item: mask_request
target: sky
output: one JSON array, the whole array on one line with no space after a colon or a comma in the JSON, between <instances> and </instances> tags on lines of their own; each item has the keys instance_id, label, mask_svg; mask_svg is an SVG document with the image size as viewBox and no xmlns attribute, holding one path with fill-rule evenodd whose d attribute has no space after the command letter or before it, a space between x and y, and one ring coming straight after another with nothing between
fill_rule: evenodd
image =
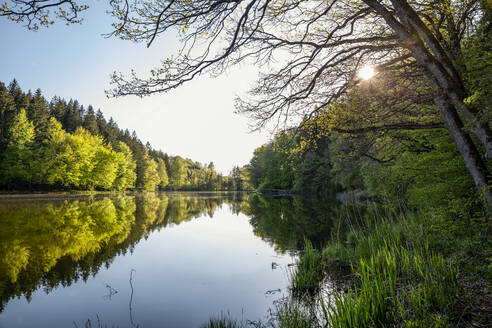
<instances>
[{"instance_id":1,"label":"sky","mask_svg":"<svg viewBox=\"0 0 492 328\"><path fill-rule=\"evenodd\" d=\"M24 91L40 89L48 100L56 95L66 99L76 99L87 108L89 104L101 109L107 120L112 116L120 128L134 130L144 143L149 142L154 149L159 149L171 155L178 155L204 163L214 162L216 169L227 175L233 166L247 164L252 156L253 150L268 141L272 135L267 131L251 133L247 123L253 123L243 116L234 113L234 97L243 94L252 86L258 71L253 67L246 66L234 67L228 73L217 78L203 76L168 93L141 98L137 97L107 98L104 91L110 88L110 75L116 70L127 74L132 68L137 72L147 73L163 59L178 51L180 41L171 33L162 35L148 48L142 43L134 43L113 38L109 39L101 35L111 31L112 18L105 14L106 4L102 1L94 1L88 11L83 14L84 20L81 25L65 26L62 22L35 32L29 31L21 25L0 18L0 81L8 84L15 77Z\"/></svg>"}]
</instances>

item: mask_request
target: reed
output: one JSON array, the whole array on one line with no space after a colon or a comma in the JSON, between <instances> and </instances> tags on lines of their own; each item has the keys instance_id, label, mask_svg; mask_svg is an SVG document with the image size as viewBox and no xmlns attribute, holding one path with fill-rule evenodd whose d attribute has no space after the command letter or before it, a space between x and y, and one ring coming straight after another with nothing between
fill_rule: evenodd
<instances>
[{"instance_id":1,"label":"reed","mask_svg":"<svg viewBox=\"0 0 492 328\"><path fill-rule=\"evenodd\" d=\"M295 270L294 271L291 283L291 287L292 291L295 296L312 295L319 291L321 283L324 277L324 270L322 257L319 251L312 246L311 242L305 239L305 247L303 252L299 259Z\"/></svg>"},{"instance_id":2,"label":"reed","mask_svg":"<svg viewBox=\"0 0 492 328\"><path fill-rule=\"evenodd\" d=\"M200 327L203 328L241 328L245 327L244 323L243 322L231 317L229 313L226 314L222 313L219 317L212 317L205 323Z\"/></svg>"},{"instance_id":3,"label":"reed","mask_svg":"<svg viewBox=\"0 0 492 328\"><path fill-rule=\"evenodd\" d=\"M325 320L329 327L337 328L354 327L386 327L390 326L407 327L449 327L451 317L457 313L457 296L459 289L454 268L440 256L433 253L418 220L411 221L401 220L383 220L368 231L354 230L349 234L352 241L343 243L339 241L327 246L322 252L324 260L335 257L341 260L349 262L356 277L356 287L350 288L346 294L336 294L333 304L322 304Z\"/></svg>"},{"instance_id":4,"label":"reed","mask_svg":"<svg viewBox=\"0 0 492 328\"><path fill-rule=\"evenodd\" d=\"M275 314L275 322L271 327L282 328L309 328L317 326L317 321L315 317L311 314L307 308L300 303L294 300L290 299L280 303L276 305Z\"/></svg>"}]
</instances>

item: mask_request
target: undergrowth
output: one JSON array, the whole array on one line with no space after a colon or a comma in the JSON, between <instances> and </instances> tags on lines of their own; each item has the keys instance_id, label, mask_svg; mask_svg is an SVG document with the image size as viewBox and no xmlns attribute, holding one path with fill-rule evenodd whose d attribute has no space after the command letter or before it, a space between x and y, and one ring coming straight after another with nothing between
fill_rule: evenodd
<instances>
[{"instance_id":1,"label":"undergrowth","mask_svg":"<svg viewBox=\"0 0 492 328\"><path fill-rule=\"evenodd\" d=\"M413 218L397 217L392 220L388 219L373 223L363 229L351 229L343 241L339 240L327 245L322 252L323 262L328 263L334 259L351 265L351 270L355 278L355 287L350 288L346 293L335 293L332 304L323 304L325 319L329 326L334 328L357 327L455 327L464 320L466 299L465 294L458 281L458 256L467 250L465 245L474 244L472 235L466 241L444 240L438 234L440 230L439 222L433 222L420 217ZM443 257L443 246L454 246L459 246L452 250L447 249L447 256ZM475 273L468 270L467 274ZM483 246L480 252L484 252Z\"/></svg>"},{"instance_id":2,"label":"undergrowth","mask_svg":"<svg viewBox=\"0 0 492 328\"><path fill-rule=\"evenodd\" d=\"M487 220L463 221L453 221L417 215L411 218L394 214L385 219L366 218L354 224L342 234L337 235L321 252L315 249L306 240L306 248L300 258L292 280L293 296L296 291L319 289L325 276L330 276L338 263L349 267L352 279L351 286L343 291L332 290L332 300L321 300L322 318L318 318L317 326L338 328L377 327L405 327L410 328L423 327L450 327L465 326L465 322L476 321L485 323L487 319L483 317L472 318L470 306L473 291L466 290L466 281L477 279L487 285L485 277L490 276L490 257L491 243L488 237L489 226Z\"/></svg>"}]
</instances>

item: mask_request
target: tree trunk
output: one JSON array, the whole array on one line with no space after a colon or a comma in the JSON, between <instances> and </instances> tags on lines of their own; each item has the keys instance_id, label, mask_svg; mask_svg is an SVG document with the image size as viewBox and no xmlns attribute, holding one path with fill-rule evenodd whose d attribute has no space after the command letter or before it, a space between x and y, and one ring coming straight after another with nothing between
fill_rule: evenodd
<instances>
[{"instance_id":1,"label":"tree trunk","mask_svg":"<svg viewBox=\"0 0 492 328\"><path fill-rule=\"evenodd\" d=\"M396 18L393 13L389 11L378 0L363 0L376 14L380 15L393 30L399 35L402 45L411 51L412 55L422 67L427 70L428 75L437 87L450 99L454 106L472 126L472 131L484 147L486 158L492 160L492 131L487 122L483 122L479 117L479 111L473 108L469 108L463 103L466 93L461 78L453 64L440 45L406 0L391 0L395 9L399 22ZM427 49L431 49L432 53Z\"/></svg>"},{"instance_id":2,"label":"tree trunk","mask_svg":"<svg viewBox=\"0 0 492 328\"><path fill-rule=\"evenodd\" d=\"M472 127L471 131L480 141L484 147L485 151L485 157L490 160L492 160L492 131L489 126L488 122L482 120L478 117L477 113L470 110L463 102L463 98L456 93L451 91L447 93L453 102L453 103L460 113L466 118L468 122L472 123Z\"/></svg>"},{"instance_id":3,"label":"tree trunk","mask_svg":"<svg viewBox=\"0 0 492 328\"><path fill-rule=\"evenodd\" d=\"M492 134L489 127L485 130L484 126L463 103L463 89L447 70L439 60L429 51L416 30L412 25L417 24L409 22L412 10L405 1L393 0L400 20L399 22L393 14L377 0L363 0L376 14L380 15L393 30L398 34L402 44L411 51L412 55L421 66L428 77L440 89L440 94L436 96L435 101L441 112L445 124L455 142L468 170L484 200L489 217L492 217L492 192L488 184L488 170L471 138L463 129L463 124L456 110L460 110L467 120L471 119L474 126L473 130L487 151L487 157L492 156ZM399 6L403 1L407 6ZM428 35L422 38L428 39Z\"/></svg>"},{"instance_id":4,"label":"tree trunk","mask_svg":"<svg viewBox=\"0 0 492 328\"><path fill-rule=\"evenodd\" d=\"M439 108L443 117L447 129L455 142L468 170L470 173L477 187L483 198L489 217L492 217L492 192L489 186L487 174L488 174L487 168L481 158L480 154L467 133L463 131L463 124L458 115L452 103L446 96L440 95L435 98L435 102Z\"/></svg>"},{"instance_id":5,"label":"tree trunk","mask_svg":"<svg viewBox=\"0 0 492 328\"><path fill-rule=\"evenodd\" d=\"M472 107L466 106L463 102L467 94L462 79L451 58L450 59L439 42L413 9L406 0L391 0L400 21L417 33L432 53L427 52L427 57L432 56L437 65L430 70L437 85L446 93L453 103L455 108L464 116L467 122L471 124L472 128L471 130L483 145L485 149L485 157L492 160L492 131L487 123L480 119L480 111ZM420 61L421 65L424 62Z\"/></svg>"}]
</instances>

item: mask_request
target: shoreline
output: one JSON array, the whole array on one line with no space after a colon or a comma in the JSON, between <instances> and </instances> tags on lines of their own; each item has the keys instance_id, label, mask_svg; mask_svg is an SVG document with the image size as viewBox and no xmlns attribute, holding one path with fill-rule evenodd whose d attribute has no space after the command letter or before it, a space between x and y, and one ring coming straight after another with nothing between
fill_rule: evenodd
<instances>
[{"instance_id":1,"label":"shoreline","mask_svg":"<svg viewBox=\"0 0 492 328\"><path fill-rule=\"evenodd\" d=\"M203 194L223 194L246 193L254 193L257 191L245 190L243 191L113 191L115 192L107 191L47 191L49 192L41 191L32 191L26 192L16 191L10 192L0 191L0 199L33 199L56 198L62 198L69 197L71 198L91 196L103 196L126 195L134 195L151 193L162 194Z\"/></svg>"}]
</instances>

